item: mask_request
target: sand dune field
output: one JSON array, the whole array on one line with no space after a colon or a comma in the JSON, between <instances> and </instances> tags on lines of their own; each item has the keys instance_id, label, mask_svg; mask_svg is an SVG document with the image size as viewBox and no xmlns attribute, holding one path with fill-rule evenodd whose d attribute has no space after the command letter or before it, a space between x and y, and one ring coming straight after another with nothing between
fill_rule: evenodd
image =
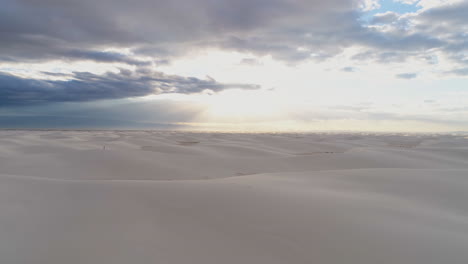
<instances>
[{"instance_id":1,"label":"sand dune field","mask_svg":"<svg viewBox=\"0 0 468 264\"><path fill-rule=\"evenodd\" d=\"M153 131L24 131L0 130L0 264L144 264L148 263L175 264L300 264L468 264L468 138L464 135L340 134L244 134Z\"/></svg>"}]
</instances>

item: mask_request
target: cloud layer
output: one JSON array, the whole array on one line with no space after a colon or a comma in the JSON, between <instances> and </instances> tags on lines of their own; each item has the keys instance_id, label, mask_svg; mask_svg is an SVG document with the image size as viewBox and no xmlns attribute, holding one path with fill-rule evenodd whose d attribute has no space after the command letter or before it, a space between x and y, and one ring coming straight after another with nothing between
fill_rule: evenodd
<instances>
[{"instance_id":1,"label":"cloud layer","mask_svg":"<svg viewBox=\"0 0 468 264\"><path fill-rule=\"evenodd\" d=\"M130 64L144 64L157 59L180 55L201 47L218 47L262 54L270 54L279 59L293 61L309 59L321 59L338 54L345 48L358 45L366 47L372 52L393 52L398 56L412 56L411 52L423 52L436 48L441 49L456 57L458 51L467 49L466 33L468 3L463 1L448 5L439 5L410 15L386 12L376 14L370 22L380 26L369 26L359 21L364 11L358 7L364 2L355 0L310 1L296 0L179 0L170 1L160 0L115 1L107 0L60 1L48 0L39 2L26 0L3 0L0 12L0 60L15 61L49 59L91 60L107 62L119 61ZM130 49L133 54L150 57L149 61L129 58L127 55L104 51L109 47Z\"/></svg>"},{"instance_id":2,"label":"cloud layer","mask_svg":"<svg viewBox=\"0 0 468 264\"><path fill-rule=\"evenodd\" d=\"M80 102L107 99L117 99L133 97L138 97L155 94L170 93L178 93L185 94L198 93L206 90L215 92L230 88L249 89L257 89L259 86L244 84L221 84L212 79L203 80L195 78L190 78L164 74L160 72L156 72L145 70L141 70L133 72L128 70L122 70L118 73L113 73L109 72L103 75L99 75L88 72L78 72L68 75L58 74L59 76L68 78L68 80L54 80L32 79L18 77L13 75L0 73L0 81L2 93L0 95L0 106L25 105L42 103L65 102ZM45 73L52 75L58 75L53 73Z\"/></svg>"},{"instance_id":3,"label":"cloud layer","mask_svg":"<svg viewBox=\"0 0 468 264\"><path fill-rule=\"evenodd\" d=\"M240 39L249 42L259 42L249 49L257 49L261 46L272 51L287 48L286 44L265 46L264 42L274 38L283 39L287 35L307 32L291 32L297 29L303 30L307 27L328 31L332 28L340 29L347 24L339 15L351 12L353 3L344 0L322 1L276 0L185 0L165 1L161 0L113 1L108 0L58 1L50 0L41 2L22 0L4 0L0 12L0 28L2 35L0 42L1 53L10 55L4 57L11 59L51 58L65 54L75 57L77 48L83 54L109 46L131 48L135 50L161 56L179 53L183 49L200 45L236 45L235 39ZM100 60L101 56L88 56Z\"/></svg>"},{"instance_id":4,"label":"cloud layer","mask_svg":"<svg viewBox=\"0 0 468 264\"><path fill-rule=\"evenodd\" d=\"M330 67L347 78L357 75L365 76L369 65L390 65L384 72L394 79L404 79L401 83L417 82L427 76L437 78L454 77L462 79L468 75L468 0L396 0L392 1L366 0L139 0L132 1L112 0L42 0L0 0L0 108L23 107L33 104L53 104L67 102L85 102L110 99L114 100L166 93L192 94L207 91L216 92L233 88L258 90L259 86L241 81L230 83L219 82L209 77L203 79L164 73L162 65L186 58L196 51L215 50L238 52L240 64L248 68L246 76L255 76L255 67L264 67L262 55L273 61L293 66L309 63L316 65L339 57L343 62ZM54 72L30 72L28 65L46 64L69 64L71 69L46 70ZM384 9L387 4L396 2L413 6L410 12ZM73 69L79 63L98 65L91 69ZM10 65L20 65L25 71L9 70ZM289 89L274 85L265 88ZM404 63L406 67L398 67Z\"/></svg>"}]
</instances>

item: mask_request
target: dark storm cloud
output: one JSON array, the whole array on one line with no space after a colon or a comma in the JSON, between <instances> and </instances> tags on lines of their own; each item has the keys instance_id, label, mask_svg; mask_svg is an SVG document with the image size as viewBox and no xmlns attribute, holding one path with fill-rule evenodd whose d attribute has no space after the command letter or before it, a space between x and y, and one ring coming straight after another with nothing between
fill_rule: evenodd
<instances>
[{"instance_id":1,"label":"dark storm cloud","mask_svg":"<svg viewBox=\"0 0 468 264\"><path fill-rule=\"evenodd\" d=\"M76 72L67 76L68 80L48 80L24 78L4 73L0 73L0 106L23 105L39 103L66 102L80 102L107 99L115 99L133 97L139 97L153 94L172 93L179 93L186 94L197 93L207 90L215 92L230 88L251 89L255 89L260 88L256 85L238 84L225 84L219 83L210 78L206 80L190 77L183 77L171 75L166 75L162 73L144 70L135 71L121 70L120 73L107 73L102 75L98 75L87 72Z\"/></svg>"}]
</instances>

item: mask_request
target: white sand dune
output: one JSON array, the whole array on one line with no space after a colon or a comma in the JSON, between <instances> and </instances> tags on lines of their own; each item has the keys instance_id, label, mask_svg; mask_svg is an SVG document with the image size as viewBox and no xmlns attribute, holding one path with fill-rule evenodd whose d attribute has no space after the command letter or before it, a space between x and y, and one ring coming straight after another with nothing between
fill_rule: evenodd
<instances>
[{"instance_id":1,"label":"white sand dune","mask_svg":"<svg viewBox=\"0 0 468 264\"><path fill-rule=\"evenodd\" d=\"M411 135L315 134L223 134L139 131L0 131L0 264L73 264L96 263L102 264L185 263L245 263L272 264L276 263L427 264L468 264L468 139L461 135Z\"/></svg>"}]
</instances>

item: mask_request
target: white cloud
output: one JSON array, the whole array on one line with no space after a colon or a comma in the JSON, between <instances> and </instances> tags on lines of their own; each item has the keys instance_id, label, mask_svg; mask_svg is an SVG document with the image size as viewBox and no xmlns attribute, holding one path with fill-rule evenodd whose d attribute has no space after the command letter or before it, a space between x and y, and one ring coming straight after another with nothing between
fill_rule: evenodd
<instances>
[{"instance_id":1,"label":"white cloud","mask_svg":"<svg viewBox=\"0 0 468 264\"><path fill-rule=\"evenodd\" d=\"M380 1L378 0L361 0L359 3L359 8L363 11L369 11L373 10L381 8L380 7Z\"/></svg>"}]
</instances>

